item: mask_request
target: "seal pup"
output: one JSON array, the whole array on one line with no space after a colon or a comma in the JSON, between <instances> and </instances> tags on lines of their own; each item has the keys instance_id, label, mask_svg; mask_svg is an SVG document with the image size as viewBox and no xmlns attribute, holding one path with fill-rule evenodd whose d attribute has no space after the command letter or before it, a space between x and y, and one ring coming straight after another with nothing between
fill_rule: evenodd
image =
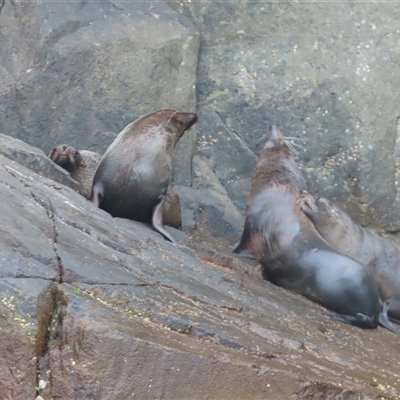
<instances>
[{"instance_id":1,"label":"seal pup","mask_svg":"<svg viewBox=\"0 0 400 400\"><path fill-rule=\"evenodd\" d=\"M93 179L96 170L99 164L102 155L98 153L86 150L77 150L72 146L60 144L50 152L49 157L52 161L70 173L71 177L80 184L79 193L88 199L90 198ZM165 201L163 205L163 223L174 228L179 228L182 224L182 217L180 201L178 194L170 187L168 187Z\"/></svg>"},{"instance_id":2,"label":"seal pup","mask_svg":"<svg viewBox=\"0 0 400 400\"><path fill-rule=\"evenodd\" d=\"M309 193L305 192L301 195L306 202L301 206L303 211L310 219L318 231L329 244L337 251L350 257L367 266L377 283L381 298L388 303L388 314L389 318L400 321L400 249L389 241L381 237L370 229L364 228L354 222L348 214L335 203L325 198L320 198L316 200Z\"/></svg>"},{"instance_id":3,"label":"seal pup","mask_svg":"<svg viewBox=\"0 0 400 400\"><path fill-rule=\"evenodd\" d=\"M104 154L95 173L90 199L95 205L108 212L114 217L126 218L142 222L151 223L156 230L172 242L177 243L163 225L162 212L171 173L172 163L172 154L174 147L185 131L191 127L197 120L197 114L165 109L148 114L127 125L123 131L119 134Z\"/></svg>"},{"instance_id":4,"label":"seal pup","mask_svg":"<svg viewBox=\"0 0 400 400\"><path fill-rule=\"evenodd\" d=\"M264 278L279 286L299 293L335 312L327 314L330 318L363 328L375 329L379 322L392 331L398 332L388 319L386 312L386 305L380 300L377 285L365 266L354 260L335 251L321 236L311 222L301 210L301 197L300 192L305 186L304 180L295 160L295 155L276 126L272 126L260 155L258 163L252 177L251 191L247 203L246 217L244 231L239 245L234 251L238 253L244 252L254 255L261 264Z\"/></svg>"},{"instance_id":5,"label":"seal pup","mask_svg":"<svg viewBox=\"0 0 400 400\"><path fill-rule=\"evenodd\" d=\"M71 177L80 185L79 193L89 199L91 191L93 177L102 156L98 153L86 150L78 150L71 146L65 144L61 144L52 149L48 157L55 163L70 173Z\"/></svg>"}]
</instances>

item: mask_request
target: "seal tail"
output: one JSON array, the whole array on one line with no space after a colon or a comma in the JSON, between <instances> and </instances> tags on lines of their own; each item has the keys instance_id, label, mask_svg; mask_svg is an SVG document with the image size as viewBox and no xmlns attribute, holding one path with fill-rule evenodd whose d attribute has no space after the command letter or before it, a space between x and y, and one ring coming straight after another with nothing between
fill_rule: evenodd
<instances>
[{"instance_id":1,"label":"seal tail","mask_svg":"<svg viewBox=\"0 0 400 400\"><path fill-rule=\"evenodd\" d=\"M384 301L383 304L383 308L380 314L379 315L379 323L384 327L388 329L393 332L393 333L400 334L400 332L392 323L389 319L388 317L387 310L387 302Z\"/></svg>"}]
</instances>

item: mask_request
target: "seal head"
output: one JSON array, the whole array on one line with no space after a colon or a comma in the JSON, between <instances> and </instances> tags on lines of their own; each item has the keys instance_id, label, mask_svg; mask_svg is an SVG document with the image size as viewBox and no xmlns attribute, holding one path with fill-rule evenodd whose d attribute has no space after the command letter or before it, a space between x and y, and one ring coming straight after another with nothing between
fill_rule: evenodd
<instances>
[{"instance_id":1,"label":"seal head","mask_svg":"<svg viewBox=\"0 0 400 400\"><path fill-rule=\"evenodd\" d=\"M86 150L78 150L71 146L65 144L61 144L57 146L50 152L49 157L52 161L70 173L71 177L79 184L79 193L85 197L89 198L91 190L93 176L102 156L98 153Z\"/></svg>"}]
</instances>

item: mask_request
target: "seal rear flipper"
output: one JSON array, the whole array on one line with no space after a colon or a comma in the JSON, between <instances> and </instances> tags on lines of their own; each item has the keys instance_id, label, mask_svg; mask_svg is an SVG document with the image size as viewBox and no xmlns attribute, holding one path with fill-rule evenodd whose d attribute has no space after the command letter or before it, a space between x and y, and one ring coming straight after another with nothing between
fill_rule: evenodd
<instances>
[{"instance_id":1,"label":"seal rear flipper","mask_svg":"<svg viewBox=\"0 0 400 400\"><path fill-rule=\"evenodd\" d=\"M383 308L379 316L379 323L384 327L388 329L394 333L399 334L400 334L400 332L392 323L389 319L388 316L387 311L388 305L387 307L387 302L383 302Z\"/></svg>"},{"instance_id":2,"label":"seal rear flipper","mask_svg":"<svg viewBox=\"0 0 400 400\"><path fill-rule=\"evenodd\" d=\"M234 253L241 257L252 259L256 259L255 255L250 251L245 248L242 248L241 244L240 244L233 250L233 254Z\"/></svg>"},{"instance_id":3,"label":"seal rear flipper","mask_svg":"<svg viewBox=\"0 0 400 400\"><path fill-rule=\"evenodd\" d=\"M323 315L328 316L330 319L339 321L365 329L375 329L378 325L378 321L372 319L368 316L366 314L358 313L354 315L347 314L327 313L323 313Z\"/></svg>"},{"instance_id":4,"label":"seal rear flipper","mask_svg":"<svg viewBox=\"0 0 400 400\"><path fill-rule=\"evenodd\" d=\"M156 230L160 233L167 239L172 242L172 243L177 244L176 240L173 237L166 229L163 224L162 213L163 208L163 204L165 200L165 195L163 195L158 201L154 207L153 209L152 220L152 224L155 230Z\"/></svg>"}]
</instances>

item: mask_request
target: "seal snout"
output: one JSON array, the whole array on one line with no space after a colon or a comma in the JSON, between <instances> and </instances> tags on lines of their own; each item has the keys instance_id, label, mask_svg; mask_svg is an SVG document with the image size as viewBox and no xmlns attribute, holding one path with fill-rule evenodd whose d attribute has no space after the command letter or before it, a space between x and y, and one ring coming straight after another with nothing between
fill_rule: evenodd
<instances>
[{"instance_id":1,"label":"seal snout","mask_svg":"<svg viewBox=\"0 0 400 400\"><path fill-rule=\"evenodd\" d=\"M279 129L276 124L272 124L270 128L271 133L271 137L277 139L280 137L281 133Z\"/></svg>"},{"instance_id":2,"label":"seal snout","mask_svg":"<svg viewBox=\"0 0 400 400\"><path fill-rule=\"evenodd\" d=\"M186 127L186 129L188 129L195 124L198 118L197 114L193 113L185 113L181 118L182 121Z\"/></svg>"}]
</instances>

